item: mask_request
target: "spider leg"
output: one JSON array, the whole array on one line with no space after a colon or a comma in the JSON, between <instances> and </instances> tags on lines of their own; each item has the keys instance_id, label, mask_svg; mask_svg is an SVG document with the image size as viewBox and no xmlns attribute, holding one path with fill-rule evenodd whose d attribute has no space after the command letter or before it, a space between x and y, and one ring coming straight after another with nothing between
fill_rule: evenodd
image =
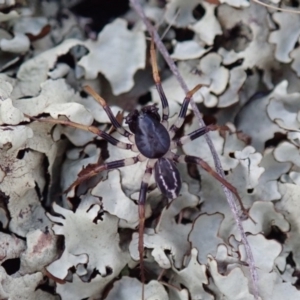
<instances>
[{"instance_id":1,"label":"spider leg","mask_svg":"<svg viewBox=\"0 0 300 300\"><path fill-rule=\"evenodd\" d=\"M83 169L78 175L78 177L74 183L65 191L63 192L67 193L68 192L78 185L105 170L110 170L132 165L144 160L144 158L141 154L137 156L114 161L105 163L100 165L96 164L90 165Z\"/></svg>"},{"instance_id":2,"label":"spider leg","mask_svg":"<svg viewBox=\"0 0 300 300\"><path fill-rule=\"evenodd\" d=\"M131 150L133 145L131 144L122 142L116 139L109 134L101 130L94 126L83 125L81 124L65 120L57 119L46 118L44 119L40 119L32 117L25 115L31 119L41 122L51 123L55 124L59 124L73 127L79 129L91 132L101 137L108 142L113 145L118 147L118 148Z\"/></svg>"},{"instance_id":3,"label":"spider leg","mask_svg":"<svg viewBox=\"0 0 300 300\"><path fill-rule=\"evenodd\" d=\"M174 124L173 124L169 130L170 134L170 137L173 138L176 132L182 125L186 116L188 106L190 101L192 97L203 85L199 84L187 93L182 105L182 106L177 119Z\"/></svg>"},{"instance_id":4,"label":"spider leg","mask_svg":"<svg viewBox=\"0 0 300 300\"><path fill-rule=\"evenodd\" d=\"M149 183L152 173L153 168L156 161L156 159L150 159L147 164L147 166L142 180L141 185L138 203L139 217L139 237L138 248L140 260L141 277L142 287L142 299L144 299L144 286L145 282L144 265L144 239L143 239L145 223L145 208L146 196Z\"/></svg>"},{"instance_id":5,"label":"spider leg","mask_svg":"<svg viewBox=\"0 0 300 300\"><path fill-rule=\"evenodd\" d=\"M244 214L247 215L256 225L256 222L249 216L248 211L244 206L240 197L235 187L230 184L227 180L222 177L215 171L209 166L209 164L199 157L187 155L178 155L174 154L173 158L176 162L183 163L189 163L196 164L200 166L207 172L211 175L227 188L230 192L234 194L238 201Z\"/></svg>"},{"instance_id":6,"label":"spider leg","mask_svg":"<svg viewBox=\"0 0 300 300\"><path fill-rule=\"evenodd\" d=\"M164 128L168 128L169 108L168 102L162 87L161 80L159 74L157 62L156 52L153 38L152 37L150 51L152 68L153 78L159 95L161 100L163 111L162 120L162 124L166 127Z\"/></svg>"},{"instance_id":7,"label":"spider leg","mask_svg":"<svg viewBox=\"0 0 300 300\"><path fill-rule=\"evenodd\" d=\"M210 125L209 126L205 126L198 129L192 132L187 135L181 137L180 139L172 141L171 148L172 149L174 149L178 147L176 146L181 146L189 142L194 140L210 131L213 131L223 127L225 126Z\"/></svg>"},{"instance_id":8,"label":"spider leg","mask_svg":"<svg viewBox=\"0 0 300 300\"><path fill-rule=\"evenodd\" d=\"M130 132L123 128L119 122L113 114L110 107L109 107L104 99L98 94L97 94L95 90L91 87L87 85L82 88L89 94L102 106L110 120L112 124L120 134L126 137L128 137L132 135Z\"/></svg>"}]
</instances>

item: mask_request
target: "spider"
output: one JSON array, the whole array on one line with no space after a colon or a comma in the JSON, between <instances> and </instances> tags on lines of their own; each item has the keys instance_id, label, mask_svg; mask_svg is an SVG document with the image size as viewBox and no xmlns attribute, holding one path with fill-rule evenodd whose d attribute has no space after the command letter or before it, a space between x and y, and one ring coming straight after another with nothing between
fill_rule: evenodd
<instances>
[{"instance_id":1,"label":"spider","mask_svg":"<svg viewBox=\"0 0 300 300\"><path fill-rule=\"evenodd\" d=\"M169 108L167 99L163 90L158 70L156 59L156 54L153 40L151 46L150 53L152 65L153 78L162 103L162 116L158 113L158 109L156 105L145 106L141 111L135 110L124 119L131 132L124 128L113 114L110 108L102 97L95 92L90 86L85 86L84 90L94 98L104 109L114 127L122 136L127 137L130 143L121 142L109 134L101 130L94 126L88 126L64 120L52 119L38 119L30 117L35 120L42 122L48 122L70 126L94 133L113 145L122 149L130 150L136 154L132 157L109 162L102 164L96 164L87 167L80 172L77 179L67 190L68 191L102 171L116 169L142 162L147 160L146 169L142 179L138 201L139 221L139 238L138 247L140 259L141 278L142 286L142 299L144 299L144 284L145 280L144 269L144 245L143 238L145 219L145 206L147 190L152 173L154 173L155 181L161 192L170 201L176 198L179 194L181 187L181 180L179 172L176 166L177 163L189 163L199 165L233 193L238 200L243 210L245 210L235 187L234 187L217 173L203 160L199 157L187 155L178 155L174 152L176 148L194 140L212 130L216 130L221 127L215 125L211 125L200 128L178 139L174 138L176 133L183 124L187 113L187 109L191 98L195 92L201 88L201 85L197 85L194 89L187 93L176 121L171 127L168 123L169 115Z\"/></svg>"}]
</instances>

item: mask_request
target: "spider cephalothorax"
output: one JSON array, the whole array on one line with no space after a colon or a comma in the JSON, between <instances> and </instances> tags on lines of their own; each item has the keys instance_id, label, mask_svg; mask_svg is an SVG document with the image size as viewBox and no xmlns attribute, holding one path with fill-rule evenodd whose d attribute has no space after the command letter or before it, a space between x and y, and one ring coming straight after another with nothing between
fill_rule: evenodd
<instances>
[{"instance_id":1,"label":"spider cephalothorax","mask_svg":"<svg viewBox=\"0 0 300 300\"><path fill-rule=\"evenodd\" d=\"M236 190L233 186L214 171L208 164L199 157L184 155L177 155L175 152L177 147L189 142L212 130L216 130L219 126L211 125L200 128L178 139L174 138L175 134L183 124L191 97L202 85L197 86L186 95L177 119L173 125L169 126L168 122L169 116L169 106L161 84L157 67L154 46L152 43L151 54L154 80L162 103L162 116L158 113L158 109L156 105L145 106L141 111L135 110L125 118L131 132L124 128L115 117L103 98L100 97L91 87L87 86L84 88L86 92L92 95L103 107L115 129L122 135L128 138L129 144L118 140L109 134L93 126L88 126L64 120L44 119L39 119L39 121L49 122L66 125L92 132L118 148L134 151L134 156L97 165L89 166L81 171L77 179L68 190L72 189L84 181L104 170L110 170L132 165L142 161L147 160L145 172L141 182L140 192L138 201L139 209L139 249L141 272L141 280L143 284L142 299L144 299L144 281L145 283L143 260L144 247L143 238L145 219L145 204L147 196L148 185L153 171L155 180L157 185L164 196L171 200L178 196L181 188L181 181L179 172L176 166L177 163L190 163L198 165L208 172L231 191L237 197L243 209L241 200Z\"/></svg>"}]
</instances>

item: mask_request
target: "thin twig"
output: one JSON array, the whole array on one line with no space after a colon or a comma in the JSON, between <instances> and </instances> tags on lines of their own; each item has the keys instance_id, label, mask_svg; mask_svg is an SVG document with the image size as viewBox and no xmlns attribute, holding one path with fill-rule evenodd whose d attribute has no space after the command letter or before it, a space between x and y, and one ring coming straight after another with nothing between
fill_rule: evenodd
<instances>
[{"instance_id":1,"label":"thin twig","mask_svg":"<svg viewBox=\"0 0 300 300\"><path fill-rule=\"evenodd\" d=\"M152 25L147 18L139 1L140 0L130 0L131 5L140 17L145 25L150 35L153 36L156 45L174 75L185 93L188 93L189 89L181 75L178 70L178 69L161 40L156 30ZM258 285L258 275L255 266L254 258L239 216L238 209L232 194L226 187L222 185L224 192L235 219L236 224L241 236L242 241L244 245L247 256L247 260L251 276L253 288L253 293L256 300L260 299L259 298ZM219 158L209 134L205 134L206 141L209 147L213 157L217 173L224 178L225 178L223 169ZM192 98L190 102L195 115L198 120L200 127L205 126L205 124L197 107Z\"/></svg>"},{"instance_id":2,"label":"thin twig","mask_svg":"<svg viewBox=\"0 0 300 300\"><path fill-rule=\"evenodd\" d=\"M281 8L271 5L270 5L259 0L251 0L256 3L257 3L262 6L276 10L288 13L296 14L300 14L300 11L295 9L289 9Z\"/></svg>"}]
</instances>

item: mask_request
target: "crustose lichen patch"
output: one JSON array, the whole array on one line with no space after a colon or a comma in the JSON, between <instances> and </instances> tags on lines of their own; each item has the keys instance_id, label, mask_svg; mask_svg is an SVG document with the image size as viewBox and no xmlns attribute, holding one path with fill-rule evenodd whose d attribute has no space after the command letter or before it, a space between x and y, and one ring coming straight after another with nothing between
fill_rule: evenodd
<instances>
[{"instance_id":1,"label":"crustose lichen patch","mask_svg":"<svg viewBox=\"0 0 300 300\"><path fill-rule=\"evenodd\" d=\"M129 131L125 121L134 109L140 111L151 104L153 114L162 114L161 100L153 81L149 51L151 37L132 6L111 0L106 6L101 2L96 6L80 1L7 1L0 5L0 221L2 229L0 247L0 299L141 299L142 282L141 271L145 274L144 299L223 299L234 300L254 299L245 248L220 183L201 167L176 163L183 184L177 197L170 202L158 187L153 177L149 178L145 207L145 227L142 234L144 267L140 268L139 193L147 161L109 171L104 170L76 186L74 182L97 166L134 156L133 152L113 146L98 134L63 125L72 122L104 132L123 143L129 143L127 138L114 129L103 107L82 88L88 84L106 101L117 120ZM259 296L263 300L300 298L299 284L300 250L299 214L300 176L299 35L299 15L268 8L255 3L242 0L212 1L170 0L165 3L160 1L141 1L145 14L157 30L190 90L199 84L204 85L193 97L207 125L218 125L210 135L225 172L227 181L235 187L245 209L239 206L243 226L253 253L258 279ZM174 124L186 95L159 54L157 62L163 88L169 103L169 125ZM199 156L214 169L213 160L204 136L190 143L182 143L173 154ZM176 140L200 128L189 106L186 118L174 136ZM287 2L276 1L279 7L286 8Z\"/></svg>"}]
</instances>

